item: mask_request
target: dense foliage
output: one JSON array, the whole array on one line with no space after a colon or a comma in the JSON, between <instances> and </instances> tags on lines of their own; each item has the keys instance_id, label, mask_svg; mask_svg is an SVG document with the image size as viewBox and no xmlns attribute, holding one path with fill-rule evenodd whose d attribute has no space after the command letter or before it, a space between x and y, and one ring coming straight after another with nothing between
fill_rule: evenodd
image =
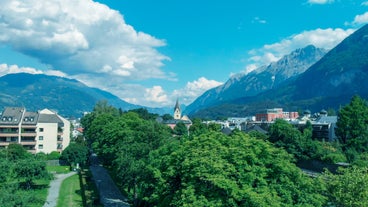
<instances>
[{"instance_id":1,"label":"dense foliage","mask_svg":"<svg viewBox=\"0 0 368 207\"><path fill-rule=\"evenodd\" d=\"M128 194L134 206L294 206L322 206L326 199L319 192L319 184L304 175L293 163L292 156L282 149L277 148L266 141L252 137L241 132L236 132L229 136L220 133L220 126L215 124L204 124L199 120L195 120L189 130L189 137L184 131L178 136L172 133L178 134L179 130L172 131L170 128L155 121L151 118L145 119L135 111L120 113L115 109L107 105L98 105L92 113L83 118L82 122L85 128L85 134L93 149L100 157L105 165L111 169L121 185Z\"/></svg>"},{"instance_id":2,"label":"dense foliage","mask_svg":"<svg viewBox=\"0 0 368 207\"><path fill-rule=\"evenodd\" d=\"M38 179L49 179L50 177L46 169L46 164L44 160L27 152L21 145L17 144L10 144L7 149L0 149L0 202L2 206L7 206L11 207L16 206L29 206L36 203L45 202L43 201L39 201L36 196L31 193L35 189L34 181Z\"/></svg>"},{"instance_id":3,"label":"dense foliage","mask_svg":"<svg viewBox=\"0 0 368 207\"><path fill-rule=\"evenodd\" d=\"M61 159L66 161L70 166L80 165L82 166L86 164L88 157L88 148L84 145L76 143L72 143L62 151Z\"/></svg>"},{"instance_id":4,"label":"dense foliage","mask_svg":"<svg viewBox=\"0 0 368 207\"><path fill-rule=\"evenodd\" d=\"M93 112L82 119L87 140L106 166L112 171L121 187L126 191L133 206L298 206L367 206L366 167L358 167L368 165L368 155L366 141L367 120L365 115L357 118L361 111L367 112L365 101L355 96L350 104L340 109L338 116L338 132L339 140L335 142L326 142L313 139L311 122L302 128L297 128L284 120L278 120L270 127L268 135L254 132L247 134L235 130L230 135L220 134L221 128L218 124L206 124L195 118L189 130L183 125L179 124L174 130L155 121L156 115L147 114L145 110L136 110L128 112L122 112L104 103L97 104ZM353 167L339 170L337 175L327 172L315 180L306 176L294 163L301 160L317 160L328 163L345 162L353 150L354 154ZM4 167L0 162L0 169Z\"/></svg>"},{"instance_id":5,"label":"dense foliage","mask_svg":"<svg viewBox=\"0 0 368 207\"><path fill-rule=\"evenodd\" d=\"M321 206L326 199L318 193L318 185L312 180L304 175L291 161L291 156L281 149L276 148L268 143L240 132L227 136L221 133L212 131L198 136L188 137L181 141L174 141L151 153L150 170L152 177L145 182L153 186L152 193L146 200L158 206L285 206Z\"/></svg>"},{"instance_id":6,"label":"dense foliage","mask_svg":"<svg viewBox=\"0 0 368 207\"><path fill-rule=\"evenodd\" d=\"M307 122L306 126L302 132L288 122L282 119L278 119L270 128L269 135L269 140L274 143L276 147L284 148L287 152L293 155L298 161L303 160L318 160L330 163L345 162L346 160L345 156L341 150L341 148L338 143L334 142L325 142L312 139L312 129L310 123Z\"/></svg>"},{"instance_id":7,"label":"dense foliage","mask_svg":"<svg viewBox=\"0 0 368 207\"><path fill-rule=\"evenodd\" d=\"M367 102L358 96L354 96L349 104L339 110L337 126L336 133L343 148L347 155L348 155L349 161L354 161L360 154L364 152L368 152L368 107Z\"/></svg>"}]
</instances>

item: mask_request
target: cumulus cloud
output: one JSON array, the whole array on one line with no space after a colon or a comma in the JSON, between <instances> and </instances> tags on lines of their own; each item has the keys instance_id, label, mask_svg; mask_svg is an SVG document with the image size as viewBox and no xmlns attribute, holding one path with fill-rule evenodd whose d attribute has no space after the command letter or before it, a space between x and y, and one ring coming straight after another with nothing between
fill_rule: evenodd
<instances>
[{"instance_id":1,"label":"cumulus cloud","mask_svg":"<svg viewBox=\"0 0 368 207\"><path fill-rule=\"evenodd\" d=\"M360 15L356 15L353 22L352 23L353 25L357 25L364 24L368 23L368 12L364 12L366 13ZM367 2L364 3L367 3L368 4Z\"/></svg>"},{"instance_id":2,"label":"cumulus cloud","mask_svg":"<svg viewBox=\"0 0 368 207\"><path fill-rule=\"evenodd\" d=\"M218 86L222 84L224 84L223 83L213 80L209 80L204 77L201 77L197 80L192 81L194 82L188 82L184 88L178 90L174 90L172 96L173 97L180 97L180 102L184 104L189 104L194 101L197 97L201 95L206 91L210 89Z\"/></svg>"},{"instance_id":3,"label":"cumulus cloud","mask_svg":"<svg viewBox=\"0 0 368 207\"><path fill-rule=\"evenodd\" d=\"M131 26L126 23L122 15L117 11L113 10L102 4L89 0L51 0L45 1L21 0L3 0L0 9L0 42L9 45L17 51L37 59L41 62L70 75L76 75L84 73L94 74L108 74L114 76L119 76L125 79L167 78L165 73L159 68L163 66L163 61L170 59L155 49L166 45L165 41L156 38L148 34L137 31Z\"/></svg>"},{"instance_id":4,"label":"cumulus cloud","mask_svg":"<svg viewBox=\"0 0 368 207\"><path fill-rule=\"evenodd\" d=\"M262 48L252 50L248 52L249 57L246 62L247 64L245 71L248 72L262 65L266 65L279 59L283 56L291 52L296 49L304 47L311 44L317 47L327 49L331 49L334 47L344 39L355 31L354 29L350 29L344 30L339 28L335 29L330 28L326 29L320 29L307 31L303 31L302 33L292 35L276 43L264 45Z\"/></svg>"},{"instance_id":5,"label":"cumulus cloud","mask_svg":"<svg viewBox=\"0 0 368 207\"><path fill-rule=\"evenodd\" d=\"M325 4L332 3L335 1L333 0L308 0L308 3L311 4Z\"/></svg>"},{"instance_id":6,"label":"cumulus cloud","mask_svg":"<svg viewBox=\"0 0 368 207\"><path fill-rule=\"evenodd\" d=\"M161 86L154 86L151 88L146 88L144 96L146 101L152 102L158 104L164 104L168 102L168 97L166 93Z\"/></svg>"}]
</instances>

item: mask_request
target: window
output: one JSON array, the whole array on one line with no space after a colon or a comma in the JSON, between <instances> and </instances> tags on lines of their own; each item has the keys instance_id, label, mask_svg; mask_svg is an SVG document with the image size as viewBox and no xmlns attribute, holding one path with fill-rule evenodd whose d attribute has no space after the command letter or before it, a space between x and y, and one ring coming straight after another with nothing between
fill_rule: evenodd
<instances>
[{"instance_id":1,"label":"window","mask_svg":"<svg viewBox=\"0 0 368 207\"><path fill-rule=\"evenodd\" d=\"M44 131L44 128L39 128L39 131L42 132Z\"/></svg>"},{"instance_id":2,"label":"window","mask_svg":"<svg viewBox=\"0 0 368 207\"><path fill-rule=\"evenodd\" d=\"M39 140L43 140L43 136L39 136Z\"/></svg>"},{"instance_id":3,"label":"window","mask_svg":"<svg viewBox=\"0 0 368 207\"><path fill-rule=\"evenodd\" d=\"M43 149L43 144L39 144L38 147L38 149Z\"/></svg>"}]
</instances>

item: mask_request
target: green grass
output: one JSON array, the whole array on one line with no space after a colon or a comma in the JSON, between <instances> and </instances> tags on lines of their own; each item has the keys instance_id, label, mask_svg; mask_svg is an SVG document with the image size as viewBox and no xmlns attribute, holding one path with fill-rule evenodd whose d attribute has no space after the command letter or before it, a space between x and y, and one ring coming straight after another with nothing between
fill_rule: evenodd
<instances>
[{"instance_id":1,"label":"green grass","mask_svg":"<svg viewBox=\"0 0 368 207\"><path fill-rule=\"evenodd\" d=\"M46 166L48 172L53 173L62 174L70 172L70 167L68 166Z\"/></svg>"},{"instance_id":2,"label":"green grass","mask_svg":"<svg viewBox=\"0 0 368 207\"><path fill-rule=\"evenodd\" d=\"M66 207L64 206L72 207L76 207L83 206L83 203L81 193L82 192L80 186L79 180L79 176L80 175L76 174L64 180L61 186L59 194L59 198L57 204L58 207Z\"/></svg>"}]
</instances>

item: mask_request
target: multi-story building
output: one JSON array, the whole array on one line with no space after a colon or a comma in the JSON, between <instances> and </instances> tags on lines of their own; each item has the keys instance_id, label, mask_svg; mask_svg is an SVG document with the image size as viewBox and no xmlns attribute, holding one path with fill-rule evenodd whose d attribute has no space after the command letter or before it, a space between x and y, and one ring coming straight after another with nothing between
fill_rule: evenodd
<instances>
[{"instance_id":1,"label":"multi-story building","mask_svg":"<svg viewBox=\"0 0 368 207\"><path fill-rule=\"evenodd\" d=\"M70 122L59 115L47 109L36 112L29 112L23 107L6 107L0 116L0 147L6 147L12 143L16 143L20 144L31 153L36 153L40 152L49 153L55 151L60 152L68 146L70 141Z\"/></svg>"},{"instance_id":2,"label":"multi-story building","mask_svg":"<svg viewBox=\"0 0 368 207\"><path fill-rule=\"evenodd\" d=\"M256 114L256 121L261 121L270 122L275 120L276 119L290 119L290 120L298 118L299 115L298 112L284 112L282 108L275 108L271 109L268 109L263 113Z\"/></svg>"}]
</instances>

